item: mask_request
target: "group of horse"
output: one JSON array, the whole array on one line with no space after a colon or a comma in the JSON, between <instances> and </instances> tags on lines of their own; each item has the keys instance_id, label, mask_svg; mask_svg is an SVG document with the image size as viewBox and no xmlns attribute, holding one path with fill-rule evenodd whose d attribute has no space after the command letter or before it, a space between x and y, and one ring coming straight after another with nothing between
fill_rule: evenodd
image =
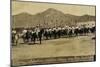
<instances>
[{"instance_id":1,"label":"group of horse","mask_svg":"<svg viewBox=\"0 0 100 67\"><path fill-rule=\"evenodd\" d=\"M37 27L25 29L23 29L20 33L15 30L12 30L11 35L12 33L12 43L16 45L18 44L18 40L21 38L22 38L24 43L29 43L27 44L31 43L35 44L37 40L38 41L40 42L40 45L42 40L57 39L63 37L68 37L77 36L88 35L90 33L95 33L95 26L66 26L62 27L58 26L60 27L46 28L40 28L38 25Z\"/></svg>"}]
</instances>

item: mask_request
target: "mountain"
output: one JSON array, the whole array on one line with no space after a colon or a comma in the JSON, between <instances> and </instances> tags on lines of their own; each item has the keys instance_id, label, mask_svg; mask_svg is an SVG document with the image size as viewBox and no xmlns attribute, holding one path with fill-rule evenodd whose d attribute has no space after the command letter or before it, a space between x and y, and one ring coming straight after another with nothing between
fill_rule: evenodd
<instances>
[{"instance_id":1,"label":"mountain","mask_svg":"<svg viewBox=\"0 0 100 67\"><path fill-rule=\"evenodd\" d=\"M66 24L73 24L77 22L82 22L91 21L95 21L95 16L85 15L81 16L77 16L69 14L65 14L62 12L52 8L50 8L44 11L45 12L38 13L34 15L33 15L26 13L22 13L15 15L12 16L12 20L13 24L12 22L12 27L30 27L35 26L40 24L41 25L47 27L59 26L60 24L62 26Z\"/></svg>"},{"instance_id":2,"label":"mountain","mask_svg":"<svg viewBox=\"0 0 100 67\"><path fill-rule=\"evenodd\" d=\"M13 15L12 18L12 23L13 21L12 26L13 27L23 27L27 26L28 23L29 25L31 21L32 23L32 17L34 17L30 14L26 13L21 13L17 15Z\"/></svg>"}]
</instances>

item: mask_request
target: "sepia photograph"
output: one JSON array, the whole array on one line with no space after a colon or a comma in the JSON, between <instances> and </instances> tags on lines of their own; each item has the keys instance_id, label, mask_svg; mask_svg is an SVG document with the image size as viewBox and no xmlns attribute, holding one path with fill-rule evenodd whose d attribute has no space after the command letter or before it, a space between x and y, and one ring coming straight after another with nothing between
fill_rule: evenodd
<instances>
[{"instance_id":1,"label":"sepia photograph","mask_svg":"<svg viewBox=\"0 0 100 67\"><path fill-rule=\"evenodd\" d=\"M34 65L53 64L69 63L86 62L92 62L96 61L96 6L94 5L73 4L61 3L54 3L44 2L26 1L18 1L15 0L11 1L11 66L27 66Z\"/></svg>"}]
</instances>

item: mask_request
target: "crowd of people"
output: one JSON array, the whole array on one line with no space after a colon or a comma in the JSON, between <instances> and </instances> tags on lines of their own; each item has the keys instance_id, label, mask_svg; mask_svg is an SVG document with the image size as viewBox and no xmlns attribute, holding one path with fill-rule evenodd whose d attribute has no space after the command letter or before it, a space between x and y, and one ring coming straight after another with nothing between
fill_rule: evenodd
<instances>
[{"instance_id":1,"label":"crowd of people","mask_svg":"<svg viewBox=\"0 0 100 67\"><path fill-rule=\"evenodd\" d=\"M83 36L84 35L85 36L89 34L90 33L95 33L95 25L90 26L88 25L84 26L86 25L76 26L68 26L66 25L62 27L61 26L55 27L50 28L50 27L45 28L38 26L31 28L26 28L24 29L20 32L21 33L17 32L17 30L12 30L12 43L15 43L17 45L19 39L22 38L24 43L30 43L30 42L35 44L37 40L38 41L40 42L40 45L42 40L57 39L63 37L68 37L79 36Z\"/></svg>"}]
</instances>

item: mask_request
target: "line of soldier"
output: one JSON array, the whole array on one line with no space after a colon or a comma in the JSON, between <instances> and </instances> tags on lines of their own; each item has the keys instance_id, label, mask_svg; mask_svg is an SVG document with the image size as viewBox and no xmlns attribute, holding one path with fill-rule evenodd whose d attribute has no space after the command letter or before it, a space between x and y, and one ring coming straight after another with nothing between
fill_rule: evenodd
<instances>
[{"instance_id":1,"label":"line of soldier","mask_svg":"<svg viewBox=\"0 0 100 67\"><path fill-rule=\"evenodd\" d=\"M83 35L87 35L89 33L95 33L95 26L94 25L92 26L66 26L62 27L58 26L60 27L46 28L41 28L38 26L35 27L30 29L25 29L20 33L22 34L19 34L15 31L17 30L12 30L12 42L15 42L17 44L18 43L18 39L21 38L23 39L24 43L34 42L33 43L35 44L37 40L40 41L40 45L41 44L41 40L55 39L60 38L65 36L68 37L76 36Z\"/></svg>"}]
</instances>

